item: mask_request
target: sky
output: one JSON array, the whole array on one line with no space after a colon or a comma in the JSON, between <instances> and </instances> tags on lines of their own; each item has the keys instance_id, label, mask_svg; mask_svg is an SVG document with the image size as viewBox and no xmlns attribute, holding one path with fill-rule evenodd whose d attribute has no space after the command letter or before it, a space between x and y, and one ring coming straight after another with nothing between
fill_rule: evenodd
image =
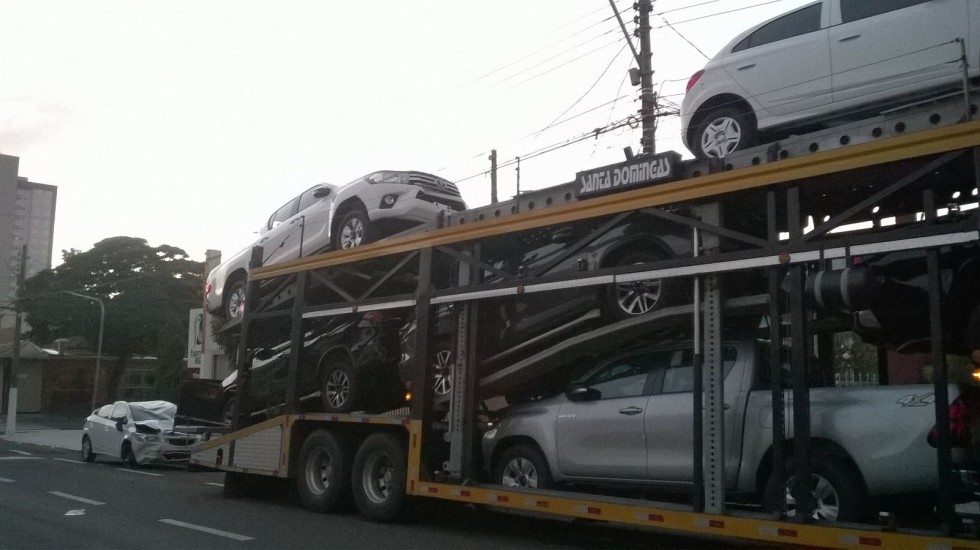
<instances>
[{"instance_id":1,"label":"sky","mask_svg":"<svg viewBox=\"0 0 980 550\"><path fill-rule=\"evenodd\" d=\"M345 183L376 170L422 170L456 182L470 207L490 203L488 154L496 148L500 165L520 157L520 190L538 189L571 181L578 171L622 161L625 146L639 152L640 129L627 126L537 156L535 152L565 144L637 114L639 89L631 86L626 73L635 64L607 0L445 0L305 1L293 0L181 1L0 0L0 153L20 157L19 176L58 187L53 263L60 263L62 249L88 250L101 239L123 235L183 248L193 260L203 260L207 249L221 250L226 257L251 244L272 211L302 191L320 182ZM654 79L663 102L680 105L687 79L739 32L811 0L656 0L651 20ZM677 117L663 117L657 132L657 151L675 150L690 158L680 141ZM517 173L513 165L499 169L498 192L502 200L516 193ZM628 30L634 31L632 0L617 0Z\"/></svg>"}]
</instances>

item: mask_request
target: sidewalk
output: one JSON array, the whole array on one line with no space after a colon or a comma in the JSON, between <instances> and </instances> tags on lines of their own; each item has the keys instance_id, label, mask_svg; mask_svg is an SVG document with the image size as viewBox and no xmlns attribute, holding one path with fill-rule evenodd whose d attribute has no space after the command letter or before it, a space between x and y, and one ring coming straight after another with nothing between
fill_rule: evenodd
<instances>
[{"instance_id":1,"label":"sidewalk","mask_svg":"<svg viewBox=\"0 0 980 550\"><path fill-rule=\"evenodd\" d=\"M81 448L82 428L85 421L84 417L42 414L21 413L16 416L15 434L6 434L6 414L0 414L0 439L15 443L23 443L64 449L77 450Z\"/></svg>"}]
</instances>

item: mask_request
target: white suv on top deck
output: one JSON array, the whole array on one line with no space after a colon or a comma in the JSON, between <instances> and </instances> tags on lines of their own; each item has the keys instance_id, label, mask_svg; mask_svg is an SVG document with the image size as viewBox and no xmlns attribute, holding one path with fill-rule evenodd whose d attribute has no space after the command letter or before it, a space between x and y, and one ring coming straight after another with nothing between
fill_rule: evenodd
<instances>
[{"instance_id":1,"label":"white suv on top deck","mask_svg":"<svg viewBox=\"0 0 980 550\"><path fill-rule=\"evenodd\" d=\"M975 0L820 0L770 20L740 34L690 79L681 109L682 135L685 145L699 158L719 158L756 144L760 131L784 130L867 112L957 87L962 84L961 48L955 39L965 39L971 78L980 74L980 3Z\"/></svg>"},{"instance_id":2,"label":"white suv on top deck","mask_svg":"<svg viewBox=\"0 0 980 550\"><path fill-rule=\"evenodd\" d=\"M243 309L248 265L253 247L263 246L263 266L296 259L326 250L352 248L423 223L435 221L442 211L460 211L466 208L456 185L438 176L416 171L377 171L344 185L319 184L303 192L273 212L260 232L259 240L224 261L209 273L205 290L208 310L230 319L239 317Z\"/></svg>"}]
</instances>

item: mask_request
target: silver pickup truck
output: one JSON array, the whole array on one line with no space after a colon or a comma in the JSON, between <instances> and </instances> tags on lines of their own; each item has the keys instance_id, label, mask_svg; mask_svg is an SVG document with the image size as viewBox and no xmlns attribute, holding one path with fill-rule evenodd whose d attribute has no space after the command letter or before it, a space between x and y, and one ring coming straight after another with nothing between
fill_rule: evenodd
<instances>
[{"instance_id":1,"label":"silver pickup truck","mask_svg":"<svg viewBox=\"0 0 980 550\"><path fill-rule=\"evenodd\" d=\"M643 346L579 358L577 366L585 374L559 394L531 399L511 406L483 438L484 463L494 483L543 488L570 485L641 488L648 494L678 489L690 492L693 476L693 353L690 345L673 347ZM830 521L858 521L867 517L881 496L913 494L906 502L930 503L929 494L937 490L937 456L926 439L935 422L933 387L928 385L852 387L811 387L811 470L816 477L814 518ZM724 437L727 492L733 498L762 504L768 509L775 509L786 494L781 482L772 480L772 396L769 383L768 344L749 341L728 344L723 347L724 383ZM787 439L792 446L792 391L785 390ZM951 401L959 394L950 386Z\"/></svg>"}]
</instances>

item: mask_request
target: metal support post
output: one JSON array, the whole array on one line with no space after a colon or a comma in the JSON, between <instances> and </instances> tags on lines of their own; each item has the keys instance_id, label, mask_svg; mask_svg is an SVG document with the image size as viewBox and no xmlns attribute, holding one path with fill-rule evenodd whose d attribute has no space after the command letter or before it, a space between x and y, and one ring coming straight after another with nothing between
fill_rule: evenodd
<instances>
[{"instance_id":1,"label":"metal support post","mask_svg":"<svg viewBox=\"0 0 980 550\"><path fill-rule=\"evenodd\" d=\"M305 306L305 294L308 271L299 271L296 275L294 303L292 313L290 343L290 352L287 367L286 390L286 414L292 414L300 412L298 390L300 366L302 362L304 338L303 319L302 313ZM249 303L246 299L246 308Z\"/></svg>"},{"instance_id":2,"label":"metal support post","mask_svg":"<svg viewBox=\"0 0 980 550\"><path fill-rule=\"evenodd\" d=\"M808 382L808 369L809 347L807 337L806 317L804 299L804 267L798 264L790 267L788 276L792 342L793 396L794 482L791 488L791 493L796 503L795 521L807 522L814 505L814 501L809 482L811 469L810 460L810 406ZM801 242L803 226L798 186L788 189L788 220L791 246Z\"/></svg>"},{"instance_id":3,"label":"metal support post","mask_svg":"<svg viewBox=\"0 0 980 550\"><path fill-rule=\"evenodd\" d=\"M710 275L702 278L703 317L703 366L702 370L704 383L703 455L704 473L704 512L717 514L724 513L725 505L724 380L722 330L723 319L722 304L722 292L719 275ZM722 223L722 214L720 204L712 203L698 207L701 221L720 227ZM714 253L720 246L720 238L715 234L707 232L701 238L702 251L708 254Z\"/></svg>"},{"instance_id":4,"label":"metal support post","mask_svg":"<svg viewBox=\"0 0 980 550\"><path fill-rule=\"evenodd\" d=\"M772 478L783 481L786 477L785 456L784 450L786 437L782 361L782 345L780 299L781 294L780 281L783 269L771 266L768 270L769 311L770 367L773 438L773 467ZM771 188L767 193L768 238L771 243L778 243L779 233L777 222L776 193ZM780 512L785 512L785 498L780 503Z\"/></svg>"},{"instance_id":5,"label":"metal support post","mask_svg":"<svg viewBox=\"0 0 980 550\"><path fill-rule=\"evenodd\" d=\"M446 437L450 445L450 458L444 469L449 473L451 479L459 481L472 478L473 430L476 408L476 322L478 311L478 303L470 301L455 304L456 318L455 361L453 365L453 379L449 415L449 428ZM464 262L460 264L459 279L459 286L466 286L478 282L477 268ZM475 245L473 252L473 257L480 258L480 245Z\"/></svg>"},{"instance_id":6,"label":"metal support post","mask_svg":"<svg viewBox=\"0 0 980 550\"><path fill-rule=\"evenodd\" d=\"M693 392L693 471L693 512L700 513L704 511L705 492L704 471L703 386L704 375L703 371L704 359L702 346L701 325L701 282L699 276L695 276L693 283L693 312L694 352L693 365L694 369ZM693 230L693 257L698 258L700 249L700 235L699 230L696 226Z\"/></svg>"},{"instance_id":7,"label":"metal support post","mask_svg":"<svg viewBox=\"0 0 980 550\"><path fill-rule=\"evenodd\" d=\"M431 400L434 395L432 382L435 375L433 361L430 361L430 348L429 344L431 323L431 292L430 288L433 250L429 248L420 250L419 263L419 272L416 308L415 363L413 367L411 413L411 418L422 421L423 426L427 427L431 425L433 405Z\"/></svg>"},{"instance_id":8,"label":"metal support post","mask_svg":"<svg viewBox=\"0 0 980 550\"><path fill-rule=\"evenodd\" d=\"M939 486L937 509L940 521L940 531L947 536L951 534L957 529L957 522L952 495L953 469L950 445L948 375L943 345L943 335L941 301L941 287L939 263L939 250L930 247L926 252L929 299L930 333L930 343L932 354L933 377L935 396L935 407L936 425L939 437L937 452L937 462ZM936 220L936 207L934 193L930 188L923 192L923 210L926 223L934 224Z\"/></svg>"},{"instance_id":9,"label":"metal support post","mask_svg":"<svg viewBox=\"0 0 980 550\"><path fill-rule=\"evenodd\" d=\"M243 421L250 414L251 408L250 390L251 376L251 358L248 353L248 344L251 319L251 313L255 306L259 293L258 282L250 278L246 287L245 303L242 314L241 329L236 360L238 367L238 373L236 395L237 407L232 422L232 427L236 430L243 427ZM262 266L264 254L262 247L253 247L248 266L249 271ZM234 454L234 443L232 443L230 454Z\"/></svg>"}]
</instances>

